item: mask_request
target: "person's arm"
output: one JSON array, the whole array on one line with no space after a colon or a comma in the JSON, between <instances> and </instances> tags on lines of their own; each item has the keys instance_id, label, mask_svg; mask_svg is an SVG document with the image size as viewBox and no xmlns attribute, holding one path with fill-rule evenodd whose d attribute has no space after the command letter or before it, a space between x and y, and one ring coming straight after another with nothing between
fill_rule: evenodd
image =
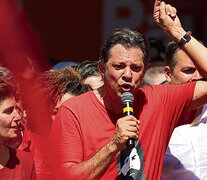
<instances>
[{"instance_id":1,"label":"person's arm","mask_svg":"<svg viewBox=\"0 0 207 180\"><path fill-rule=\"evenodd\" d=\"M98 179L104 172L108 166L109 166L113 159L119 151L119 150L115 143L111 142L110 142L102 148L93 156L88 160L80 163L71 163L73 162L64 163L62 166L62 168L64 172L65 177L68 179L84 179L82 180L91 179Z\"/></svg>"},{"instance_id":2,"label":"person's arm","mask_svg":"<svg viewBox=\"0 0 207 180\"><path fill-rule=\"evenodd\" d=\"M133 138L136 140L138 139L139 123L139 121L133 116L126 116L122 118L121 118L117 121L116 128L114 135L110 142L103 147L93 156L89 159L85 161L79 163L75 163L69 160L64 160L68 162L66 162L62 164L62 168L65 180L66 179L97 179L101 177L114 158L118 152L124 148L126 143L129 138Z\"/></svg>"},{"instance_id":3,"label":"person's arm","mask_svg":"<svg viewBox=\"0 0 207 180\"><path fill-rule=\"evenodd\" d=\"M177 15L177 11L175 8L170 5L166 4L160 0L155 0L153 16L155 21L165 32L171 39L177 43L179 42L182 37L186 34L186 32L183 28ZM191 59L202 76L207 79L207 48L204 46L198 41L193 37L191 35L191 40L180 47ZM207 82L202 81L198 81L195 87L192 103L187 110L191 110L196 109L206 103L207 103Z\"/></svg>"},{"instance_id":4,"label":"person's arm","mask_svg":"<svg viewBox=\"0 0 207 180\"><path fill-rule=\"evenodd\" d=\"M170 5L164 3L163 1L159 0L155 0L153 17L154 17L155 22L162 28L171 39L177 43L179 42L182 37L186 34L186 32L183 28L177 15L177 10L173 7ZM199 72L203 77L207 78L207 68L206 64L207 60L207 48L204 46L198 41L193 37L191 35L191 40L187 43L185 43L182 47L181 45L181 49L187 53L187 54L192 60Z\"/></svg>"}]
</instances>

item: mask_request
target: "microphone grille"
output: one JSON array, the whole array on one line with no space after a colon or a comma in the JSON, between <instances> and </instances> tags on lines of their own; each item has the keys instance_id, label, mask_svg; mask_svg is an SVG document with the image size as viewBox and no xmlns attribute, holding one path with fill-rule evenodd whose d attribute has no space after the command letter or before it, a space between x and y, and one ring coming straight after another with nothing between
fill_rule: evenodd
<instances>
[{"instance_id":1,"label":"microphone grille","mask_svg":"<svg viewBox=\"0 0 207 180\"><path fill-rule=\"evenodd\" d=\"M121 96L121 100L123 103L127 102L131 102L131 104L134 100L134 96L129 92L124 92Z\"/></svg>"}]
</instances>

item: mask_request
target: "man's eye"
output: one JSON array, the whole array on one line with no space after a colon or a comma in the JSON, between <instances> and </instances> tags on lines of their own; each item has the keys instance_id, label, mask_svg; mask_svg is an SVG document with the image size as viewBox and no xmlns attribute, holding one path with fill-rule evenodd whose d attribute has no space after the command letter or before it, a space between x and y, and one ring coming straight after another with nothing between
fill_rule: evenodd
<instances>
[{"instance_id":1,"label":"man's eye","mask_svg":"<svg viewBox=\"0 0 207 180\"><path fill-rule=\"evenodd\" d=\"M10 114L13 112L14 108L15 107L11 107L6 109L5 108L4 113L9 115Z\"/></svg>"},{"instance_id":2,"label":"man's eye","mask_svg":"<svg viewBox=\"0 0 207 180\"><path fill-rule=\"evenodd\" d=\"M188 74L192 74L197 70L193 69L186 69L182 71L185 73Z\"/></svg>"},{"instance_id":3,"label":"man's eye","mask_svg":"<svg viewBox=\"0 0 207 180\"><path fill-rule=\"evenodd\" d=\"M124 67L123 65L113 65L114 68L118 70L121 69L125 68Z\"/></svg>"},{"instance_id":4,"label":"man's eye","mask_svg":"<svg viewBox=\"0 0 207 180\"><path fill-rule=\"evenodd\" d=\"M138 72L143 68L140 66L135 66L131 67L132 71Z\"/></svg>"}]
</instances>

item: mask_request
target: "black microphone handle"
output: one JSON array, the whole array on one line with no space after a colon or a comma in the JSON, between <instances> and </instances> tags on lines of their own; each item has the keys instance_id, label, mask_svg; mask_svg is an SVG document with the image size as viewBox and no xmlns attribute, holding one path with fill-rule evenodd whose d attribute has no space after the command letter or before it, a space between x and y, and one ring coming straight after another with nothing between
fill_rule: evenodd
<instances>
[{"instance_id":1,"label":"black microphone handle","mask_svg":"<svg viewBox=\"0 0 207 180\"><path fill-rule=\"evenodd\" d=\"M135 147L135 139L134 138L130 138L128 139L126 144L127 148L132 149Z\"/></svg>"},{"instance_id":2,"label":"black microphone handle","mask_svg":"<svg viewBox=\"0 0 207 180\"><path fill-rule=\"evenodd\" d=\"M125 116L132 115L133 113L134 112L129 109L132 108L132 104L129 102L125 102L124 104L124 108L127 108L127 111L125 112L124 113ZM135 147L135 139L133 138L129 138L126 143L127 148L132 149Z\"/></svg>"}]
</instances>

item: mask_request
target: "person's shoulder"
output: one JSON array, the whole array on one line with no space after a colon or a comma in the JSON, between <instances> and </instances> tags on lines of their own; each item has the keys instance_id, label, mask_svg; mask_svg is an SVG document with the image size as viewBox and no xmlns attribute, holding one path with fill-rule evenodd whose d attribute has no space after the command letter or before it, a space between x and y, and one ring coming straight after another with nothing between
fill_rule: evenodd
<instances>
[{"instance_id":1,"label":"person's shoulder","mask_svg":"<svg viewBox=\"0 0 207 180\"><path fill-rule=\"evenodd\" d=\"M83 94L72 97L63 102L63 106L64 105L71 102L80 101L78 100L83 99L89 96L90 92L90 91L84 93Z\"/></svg>"},{"instance_id":2,"label":"person's shoulder","mask_svg":"<svg viewBox=\"0 0 207 180\"><path fill-rule=\"evenodd\" d=\"M166 94L168 94L168 91L172 91L169 89L171 89L170 84L163 84L159 85L149 85L142 88L140 88L140 90L141 94L145 96L145 97L152 98L156 96L156 97L160 96L161 97Z\"/></svg>"},{"instance_id":3,"label":"person's shoulder","mask_svg":"<svg viewBox=\"0 0 207 180\"><path fill-rule=\"evenodd\" d=\"M175 84L165 84L153 85L149 85L142 88L140 88L144 91L142 92L153 91L158 91L163 90L161 91L167 90L180 88L184 87L183 88L191 86L196 82L188 82L190 83Z\"/></svg>"},{"instance_id":4,"label":"person's shoulder","mask_svg":"<svg viewBox=\"0 0 207 180\"><path fill-rule=\"evenodd\" d=\"M177 99L179 101L181 100L181 96L182 98L184 94L186 98L192 98L192 93L194 90L195 82L187 82L189 83L177 84L170 84L152 85L146 86L142 89L143 93L147 99L151 99L153 98L160 99L164 100L169 99L173 100ZM184 98L183 99L184 101Z\"/></svg>"},{"instance_id":5,"label":"person's shoulder","mask_svg":"<svg viewBox=\"0 0 207 180\"><path fill-rule=\"evenodd\" d=\"M163 84L159 85L149 85L142 88L140 89L144 92L155 91L159 91L161 89L165 88L170 84Z\"/></svg>"},{"instance_id":6,"label":"person's shoulder","mask_svg":"<svg viewBox=\"0 0 207 180\"><path fill-rule=\"evenodd\" d=\"M71 98L63 102L61 106L65 107L67 107L65 108L70 107L74 105L78 105L76 104L80 105L84 103L85 102L89 102L87 101L93 97L93 91L89 91L87 92L82 94Z\"/></svg>"}]
</instances>

